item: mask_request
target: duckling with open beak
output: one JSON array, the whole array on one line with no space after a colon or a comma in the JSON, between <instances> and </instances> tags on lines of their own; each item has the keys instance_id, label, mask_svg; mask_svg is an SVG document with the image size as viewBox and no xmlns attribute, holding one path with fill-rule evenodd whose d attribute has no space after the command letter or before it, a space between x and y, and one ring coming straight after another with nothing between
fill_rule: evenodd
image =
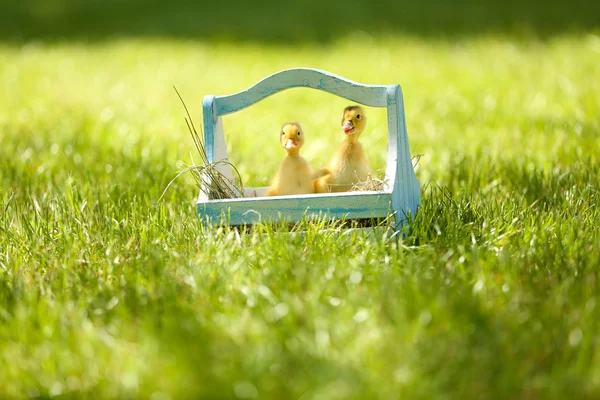
<instances>
[{"instance_id":1,"label":"duckling with open beak","mask_svg":"<svg viewBox=\"0 0 600 400\"><path fill-rule=\"evenodd\" d=\"M315 187L317 193L334 192L343 192L351 190L354 185L366 181L371 171L369 163L364 153L363 147L358 140L366 126L366 116L364 110L358 105L349 106L344 109L341 127L345 135L344 139L326 166L317 172L328 174L316 180Z\"/></svg>"}]
</instances>

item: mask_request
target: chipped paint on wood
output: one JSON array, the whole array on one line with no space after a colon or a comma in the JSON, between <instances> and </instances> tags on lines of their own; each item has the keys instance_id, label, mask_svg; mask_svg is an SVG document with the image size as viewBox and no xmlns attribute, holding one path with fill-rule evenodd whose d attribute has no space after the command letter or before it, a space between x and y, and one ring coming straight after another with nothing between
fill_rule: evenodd
<instances>
[{"instance_id":1,"label":"chipped paint on wood","mask_svg":"<svg viewBox=\"0 0 600 400\"><path fill-rule=\"evenodd\" d=\"M336 193L328 194L266 197L216 200L198 203L198 212L213 223L218 223L223 216L229 225L242 225L281 220L296 222L306 217L318 216L330 218L347 219L370 218L386 218L392 210L391 195L386 193L368 191L370 192L351 192L340 195Z\"/></svg>"},{"instance_id":2,"label":"chipped paint on wood","mask_svg":"<svg viewBox=\"0 0 600 400\"><path fill-rule=\"evenodd\" d=\"M224 115L238 111L281 91L292 88L301 87L311 88L331 93L355 102L374 107L385 107L387 86L363 85L324 71L313 69L304 69L301 68L281 71L262 80L251 87L241 92L227 96L222 96L215 99L215 110L218 115Z\"/></svg>"},{"instance_id":3,"label":"chipped paint on wood","mask_svg":"<svg viewBox=\"0 0 600 400\"><path fill-rule=\"evenodd\" d=\"M242 199L213 200L201 191L197 205L198 213L218 224L222 215L228 215L230 225L237 225L284 219L291 222L299 221L308 215L323 213L329 217L354 219L359 218L382 217L395 214L395 228L399 229L408 215L414 216L420 203L420 186L413 169L408 142L402 92L400 85L363 85L324 71L313 69L299 68L277 72L242 92L225 96L206 95L203 102L204 142L209 162L215 162L227 158L227 154L221 116L241 110L283 90L298 87L306 87L328 92L366 106L387 108L388 128L388 147L385 179L388 183L382 192L355 192L275 197L263 197L267 188L246 188ZM231 168L222 166L225 176L231 176Z\"/></svg>"}]
</instances>

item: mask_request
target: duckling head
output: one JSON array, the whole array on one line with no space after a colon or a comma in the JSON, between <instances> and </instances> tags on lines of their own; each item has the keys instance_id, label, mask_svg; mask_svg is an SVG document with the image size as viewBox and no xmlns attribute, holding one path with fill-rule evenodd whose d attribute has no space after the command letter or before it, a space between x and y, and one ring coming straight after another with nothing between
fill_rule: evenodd
<instances>
[{"instance_id":1,"label":"duckling head","mask_svg":"<svg viewBox=\"0 0 600 400\"><path fill-rule=\"evenodd\" d=\"M284 124L281 130L280 137L280 142L281 146L285 148L288 154L298 154L300 149L304 143L304 133L302 128L299 123L293 122L295 123L288 123Z\"/></svg>"},{"instance_id":2,"label":"duckling head","mask_svg":"<svg viewBox=\"0 0 600 400\"><path fill-rule=\"evenodd\" d=\"M364 131L366 124L366 116L362 107L355 105L349 106L344 109L342 121L342 128L345 134L350 138L358 139L359 135Z\"/></svg>"}]
</instances>

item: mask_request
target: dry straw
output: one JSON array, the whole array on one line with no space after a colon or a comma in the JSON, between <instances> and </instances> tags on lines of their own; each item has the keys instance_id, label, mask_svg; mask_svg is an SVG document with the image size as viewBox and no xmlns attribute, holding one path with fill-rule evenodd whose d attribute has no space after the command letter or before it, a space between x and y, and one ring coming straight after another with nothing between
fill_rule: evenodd
<instances>
[{"instance_id":1,"label":"dry straw","mask_svg":"<svg viewBox=\"0 0 600 400\"><path fill-rule=\"evenodd\" d=\"M388 182L388 180L384 178L383 180L376 177L370 174L365 181L359 182L353 185L350 191L383 191L384 187ZM417 166L423 154L419 154L412 157L413 169ZM381 175L381 171L378 171L374 174Z\"/></svg>"},{"instance_id":2,"label":"dry straw","mask_svg":"<svg viewBox=\"0 0 600 400\"><path fill-rule=\"evenodd\" d=\"M158 200L160 201L168 189L175 180L186 173L191 173L198 187L205 192L208 192L210 199L221 199L238 198L243 197L243 184L239 172L235 166L226 159L224 159L211 163L209 160L203 144L202 136L198 133L185 103L177 89L174 88L184 108L187 116L185 119L186 124L202 160L202 164L198 165L194 162L193 158L190 154L191 161L191 165L184 163L185 168L179 172L169 183ZM236 176L233 181L217 169L222 166L232 169ZM200 124L200 129L202 132L202 127Z\"/></svg>"}]
</instances>

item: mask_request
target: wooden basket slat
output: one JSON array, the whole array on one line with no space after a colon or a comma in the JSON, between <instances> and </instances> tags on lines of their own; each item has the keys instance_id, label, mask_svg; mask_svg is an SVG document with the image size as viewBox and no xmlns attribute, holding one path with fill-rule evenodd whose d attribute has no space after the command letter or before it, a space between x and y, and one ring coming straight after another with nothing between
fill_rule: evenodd
<instances>
[{"instance_id":1,"label":"wooden basket slat","mask_svg":"<svg viewBox=\"0 0 600 400\"><path fill-rule=\"evenodd\" d=\"M228 223L234 226L283 219L290 222L297 222L308 216L321 214L331 218L361 219L366 218L379 218L391 215L395 217L395 229L399 229L409 215L414 215L420 203L420 187L412 166L407 134L402 90L399 85L366 85L357 83L325 71L305 68L297 68L276 73L260 81L246 90L227 96L206 95L203 101L204 144L209 162L215 162L228 158L223 129L222 116L244 109L280 91L297 87L305 87L324 91L366 106L387 108L388 128L387 158L384 190L379 192L354 192L272 197L255 197L264 194L265 188L253 188L244 191L246 198L221 200L211 199L208 191L201 190L197 205L198 213L214 223ZM233 179L229 166L219 164L218 168L227 178Z\"/></svg>"}]
</instances>

